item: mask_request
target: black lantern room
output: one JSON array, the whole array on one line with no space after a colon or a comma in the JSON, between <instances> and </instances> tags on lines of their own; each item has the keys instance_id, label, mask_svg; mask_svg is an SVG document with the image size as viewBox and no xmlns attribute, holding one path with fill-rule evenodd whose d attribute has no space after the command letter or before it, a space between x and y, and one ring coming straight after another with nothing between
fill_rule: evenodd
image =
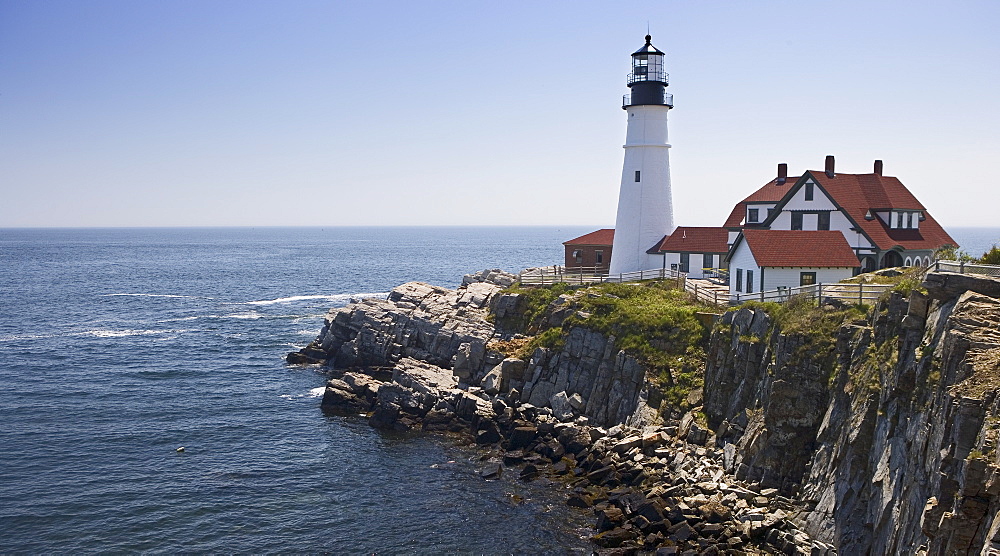
<instances>
[{"instance_id":1,"label":"black lantern room","mask_svg":"<svg viewBox=\"0 0 1000 556\"><path fill-rule=\"evenodd\" d=\"M623 98L623 108L638 105L660 105L673 108L672 94L665 92L668 85L668 75L664 70L664 53L651 44L651 36L646 34L644 46L632 54L632 71L628 76L628 83L631 93Z\"/></svg>"}]
</instances>

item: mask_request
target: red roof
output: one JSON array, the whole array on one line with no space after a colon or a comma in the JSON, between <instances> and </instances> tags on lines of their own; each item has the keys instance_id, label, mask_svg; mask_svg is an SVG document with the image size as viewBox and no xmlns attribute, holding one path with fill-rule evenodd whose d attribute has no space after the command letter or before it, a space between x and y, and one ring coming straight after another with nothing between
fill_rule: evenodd
<instances>
[{"instance_id":1,"label":"red roof","mask_svg":"<svg viewBox=\"0 0 1000 556\"><path fill-rule=\"evenodd\" d=\"M835 178L830 178L822 171L810 171L811 176L882 251L898 245L908 250L925 249L936 249L946 245L958 246L957 242L940 226L915 197L896 177L882 176L875 174L835 174ZM877 209L921 210L925 218L916 229L891 229L877 217L866 221L865 216L870 209L873 216Z\"/></svg>"},{"instance_id":2,"label":"red roof","mask_svg":"<svg viewBox=\"0 0 1000 556\"><path fill-rule=\"evenodd\" d=\"M783 184L777 184L777 178L769 182L736 205L730 215L724 223L723 227L741 227L743 220L745 216L748 203L778 203L797 181L798 177L789 176Z\"/></svg>"},{"instance_id":3,"label":"red roof","mask_svg":"<svg viewBox=\"0 0 1000 556\"><path fill-rule=\"evenodd\" d=\"M615 229L601 229L562 243L565 245L590 245L611 246L613 243L614 233Z\"/></svg>"},{"instance_id":4,"label":"red roof","mask_svg":"<svg viewBox=\"0 0 1000 556\"><path fill-rule=\"evenodd\" d=\"M678 226L671 234L664 237L661 241L652 251L653 253L672 252L713 253L726 253L728 249L728 236L729 232L726 228L718 227L682 227Z\"/></svg>"},{"instance_id":5,"label":"red roof","mask_svg":"<svg viewBox=\"0 0 1000 556\"><path fill-rule=\"evenodd\" d=\"M835 230L823 231L744 229L742 233L744 239L758 265L762 267L799 267L840 268L860 266L859 260L841 232Z\"/></svg>"}]
</instances>

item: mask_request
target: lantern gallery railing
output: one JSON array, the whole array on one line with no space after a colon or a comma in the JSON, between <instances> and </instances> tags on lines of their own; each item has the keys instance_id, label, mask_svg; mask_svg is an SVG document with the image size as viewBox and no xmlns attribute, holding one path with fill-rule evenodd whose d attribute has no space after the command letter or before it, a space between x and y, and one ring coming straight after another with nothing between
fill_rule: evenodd
<instances>
[{"instance_id":1,"label":"lantern gallery railing","mask_svg":"<svg viewBox=\"0 0 1000 556\"><path fill-rule=\"evenodd\" d=\"M673 97L672 93L664 92L661 101L662 104L673 108L674 104L673 101ZM627 94L623 96L623 102L622 106L626 107L631 105L631 95Z\"/></svg>"},{"instance_id":2,"label":"lantern gallery railing","mask_svg":"<svg viewBox=\"0 0 1000 556\"><path fill-rule=\"evenodd\" d=\"M660 82L665 84L669 84L669 74L662 71L649 71L644 73L639 72L635 72L628 74L628 85L638 82L652 81L653 82Z\"/></svg>"}]
</instances>

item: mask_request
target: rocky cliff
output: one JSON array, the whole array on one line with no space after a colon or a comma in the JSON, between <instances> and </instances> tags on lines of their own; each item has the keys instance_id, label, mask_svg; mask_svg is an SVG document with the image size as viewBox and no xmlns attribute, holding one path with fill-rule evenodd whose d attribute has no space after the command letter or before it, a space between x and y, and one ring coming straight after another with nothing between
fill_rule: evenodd
<instances>
[{"instance_id":1,"label":"rocky cliff","mask_svg":"<svg viewBox=\"0 0 1000 556\"><path fill-rule=\"evenodd\" d=\"M593 509L597 520L596 546L680 552L688 550L742 553L843 554L1000 554L1000 286L1000 279L931 272L919 290L895 292L867 311L841 307L747 305L718 315L704 349L704 389L689 396L690 411L683 415L664 405L649 370L638 358L618 348L615 336L584 325L588 317L580 308L580 297L606 295L582 290L558 297L541 311L528 311L524 295L503 290L514 278L497 270L467 276L457 291L412 282L394 289L386 300L366 300L329 312L321 335L305 349L288 356L291 363L324 363L333 369L323 400L324 409L367 414L373 426L402 429L448 430L468 434L478 445L500 447L502 455L483 474L489 478L512 466L527 480L547 472L571 482L570 504ZM538 337L558 328L560 342L532 344L510 322Z\"/></svg>"},{"instance_id":2,"label":"rocky cliff","mask_svg":"<svg viewBox=\"0 0 1000 556\"><path fill-rule=\"evenodd\" d=\"M704 411L722 446L733 454L731 471L740 478L774 487L806 504L794 520L816 539L835 545L844 554L995 554L1000 548L1000 460L996 449L1000 415L1000 279L932 272L923 283L926 292L894 293L870 314L844 323L829 342L806 333L786 333L764 309L743 308L724 315L712 338L706 366Z\"/></svg>"},{"instance_id":3,"label":"rocky cliff","mask_svg":"<svg viewBox=\"0 0 1000 556\"><path fill-rule=\"evenodd\" d=\"M583 415L596 424L608 426L624 423L640 426L658 421L657 411L646 403L648 396L645 370L638 362L615 347L614 339L579 327L571 329L561 350L538 348L523 359L508 358L500 351L491 348L491 341L511 340L512 334L498 330L493 321L523 309L521 296L504 294L500 291L514 282L515 276L495 270L466 276L461 287L454 290L412 282L394 288L385 300L367 299L328 312L321 334L306 348L288 355L289 363L323 363L338 369L365 369L368 375L372 369L383 369L385 377L397 367L410 368L417 362L445 370L456 379L452 387L467 392L486 392L485 397L514 392L519 401L539 407L551 407L567 418ZM567 316L554 309L547 317L556 326ZM420 418L426 410L415 410Z\"/></svg>"}]
</instances>

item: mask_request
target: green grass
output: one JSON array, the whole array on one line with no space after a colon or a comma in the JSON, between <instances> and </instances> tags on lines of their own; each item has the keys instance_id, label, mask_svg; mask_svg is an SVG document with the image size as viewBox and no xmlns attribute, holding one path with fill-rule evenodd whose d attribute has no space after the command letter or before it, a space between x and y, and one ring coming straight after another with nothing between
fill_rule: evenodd
<instances>
[{"instance_id":1,"label":"green grass","mask_svg":"<svg viewBox=\"0 0 1000 556\"><path fill-rule=\"evenodd\" d=\"M561 295L572 292L573 288L563 283L550 286L528 287L517 285L506 288L503 293L522 295L521 311L518 315L510 316L497 320L496 324L504 329L526 333L538 333L538 320L545 312L549 305Z\"/></svg>"},{"instance_id":2,"label":"green grass","mask_svg":"<svg viewBox=\"0 0 1000 556\"><path fill-rule=\"evenodd\" d=\"M651 281L627 284L605 283L575 289L563 284L537 287L513 286L505 292L524 295L519 314L508 317L497 323L510 331L535 335L527 343L519 347L515 356L525 360L539 347L561 349L570 330L575 326L599 332L614 339L616 347L633 356L649 370L650 378L660 387L665 399L675 406L680 406L690 390L701 386L703 381L704 347L709 332L694 315L706 309L684 292L675 288L673 281ZM546 328L544 317L553 301L563 294L571 294L570 301L573 312L560 327Z\"/></svg>"},{"instance_id":3,"label":"green grass","mask_svg":"<svg viewBox=\"0 0 1000 556\"><path fill-rule=\"evenodd\" d=\"M702 360L701 347L708 333L695 316L700 307L690 301L687 293L671 287L670 283L650 282L639 284L603 284L592 287L576 301L579 310L590 315L585 318L576 313L563 324L566 330L573 326L580 326L615 337L617 347L634 356L652 369L661 371L682 366L691 358Z\"/></svg>"}]
</instances>

